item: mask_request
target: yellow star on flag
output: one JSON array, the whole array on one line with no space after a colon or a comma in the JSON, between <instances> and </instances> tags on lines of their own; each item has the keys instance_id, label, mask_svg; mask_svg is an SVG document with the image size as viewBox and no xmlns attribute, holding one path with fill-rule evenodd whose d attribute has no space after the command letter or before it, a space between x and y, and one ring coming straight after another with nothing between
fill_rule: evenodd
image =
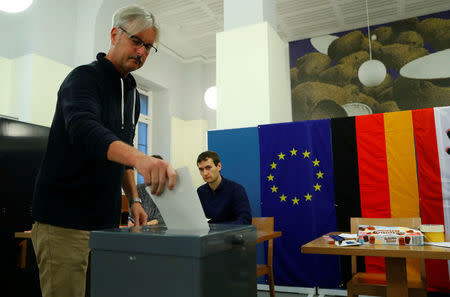
<instances>
[{"instance_id":1,"label":"yellow star on flag","mask_svg":"<svg viewBox=\"0 0 450 297\"><path fill-rule=\"evenodd\" d=\"M317 158L313 161L314 165L315 166L319 166L320 161L317 160Z\"/></svg>"},{"instance_id":2,"label":"yellow star on flag","mask_svg":"<svg viewBox=\"0 0 450 297\"><path fill-rule=\"evenodd\" d=\"M268 177L267 175L268 181L273 181L274 177L274 176L270 174Z\"/></svg>"},{"instance_id":3,"label":"yellow star on flag","mask_svg":"<svg viewBox=\"0 0 450 297\"><path fill-rule=\"evenodd\" d=\"M323 180L324 173L320 171L317 173L316 174L318 179L322 178Z\"/></svg>"},{"instance_id":4,"label":"yellow star on flag","mask_svg":"<svg viewBox=\"0 0 450 297\"><path fill-rule=\"evenodd\" d=\"M276 169L277 164L274 162L273 161L271 165L270 163L271 169Z\"/></svg>"},{"instance_id":5,"label":"yellow star on flag","mask_svg":"<svg viewBox=\"0 0 450 297\"><path fill-rule=\"evenodd\" d=\"M279 198L280 198L280 201L286 201L287 195L286 197L283 193Z\"/></svg>"},{"instance_id":6,"label":"yellow star on flag","mask_svg":"<svg viewBox=\"0 0 450 297\"><path fill-rule=\"evenodd\" d=\"M297 155L297 150L294 149L296 148L292 148L291 152L290 150L291 156Z\"/></svg>"},{"instance_id":7,"label":"yellow star on flag","mask_svg":"<svg viewBox=\"0 0 450 297\"><path fill-rule=\"evenodd\" d=\"M285 153L284 155L281 151L279 155L278 154L279 160L283 159L284 161Z\"/></svg>"},{"instance_id":8,"label":"yellow star on flag","mask_svg":"<svg viewBox=\"0 0 450 297\"><path fill-rule=\"evenodd\" d=\"M306 193L308 194L304 196L306 199L307 202L308 200L311 201L312 195L309 194L311 193Z\"/></svg>"},{"instance_id":9,"label":"yellow star on flag","mask_svg":"<svg viewBox=\"0 0 450 297\"><path fill-rule=\"evenodd\" d=\"M306 149L305 152L302 153L304 158L309 158L310 157L310 153L312 152L308 152Z\"/></svg>"},{"instance_id":10,"label":"yellow star on flag","mask_svg":"<svg viewBox=\"0 0 450 297\"><path fill-rule=\"evenodd\" d=\"M272 192L273 193L277 192L278 186L277 188L274 184L271 188Z\"/></svg>"},{"instance_id":11,"label":"yellow star on flag","mask_svg":"<svg viewBox=\"0 0 450 297\"><path fill-rule=\"evenodd\" d=\"M315 188L315 191L320 191L321 189L321 184L320 186L317 182L316 185L312 186Z\"/></svg>"},{"instance_id":12,"label":"yellow star on flag","mask_svg":"<svg viewBox=\"0 0 450 297\"><path fill-rule=\"evenodd\" d=\"M290 199L293 201L293 205L297 204L298 206L299 202L298 204L299 200L297 197L294 197L294 199Z\"/></svg>"}]
</instances>

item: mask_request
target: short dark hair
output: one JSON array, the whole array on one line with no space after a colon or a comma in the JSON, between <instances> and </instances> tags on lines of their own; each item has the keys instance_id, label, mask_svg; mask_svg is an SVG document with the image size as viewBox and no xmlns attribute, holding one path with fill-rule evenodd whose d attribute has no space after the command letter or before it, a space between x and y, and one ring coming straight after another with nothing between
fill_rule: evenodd
<instances>
[{"instance_id":1,"label":"short dark hair","mask_svg":"<svg viewBox=\"0 0 450 297\"><path fill-rule=\"evenodd\" d=\"M151 155L151 157L152 157L163 160L163 158L159 155Z\"/></svg>"},{"instance_id":2,"label":"short dark hair","mask_svg":"<svg viewBox=\"0 0 450 297\"><path fill-rule=\"evenodd\" d=\"M212 151L205 151L200 154L197 159L197 164L203 161L205 161L209 158L211 158L216 166L217 166L220 161L220 157L219 156L216 152Z\"/></svg>"}]
</instances>

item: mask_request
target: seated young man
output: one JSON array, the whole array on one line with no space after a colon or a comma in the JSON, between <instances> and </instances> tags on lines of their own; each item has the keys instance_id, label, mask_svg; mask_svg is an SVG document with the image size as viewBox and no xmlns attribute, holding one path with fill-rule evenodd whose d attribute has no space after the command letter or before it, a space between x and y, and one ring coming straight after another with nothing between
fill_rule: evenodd
<instances>
[{"instance_id":1,"label":"seated young man","mask_svg":"<svg viewBox=\"0 0 450 297\"><path fill-rule=\"evenodd\" d=\"M210 219L209 223L236 224L251 224L252 219L249 201L245 190L243 186L231 180L224 178L220 173L222 166L219 156L216 152L210 151L205 151L198 156L197 161L197 165L200 173L206 183L198 188L197 191L199 197L206 217Z\"/></svg>"}]
</instances>

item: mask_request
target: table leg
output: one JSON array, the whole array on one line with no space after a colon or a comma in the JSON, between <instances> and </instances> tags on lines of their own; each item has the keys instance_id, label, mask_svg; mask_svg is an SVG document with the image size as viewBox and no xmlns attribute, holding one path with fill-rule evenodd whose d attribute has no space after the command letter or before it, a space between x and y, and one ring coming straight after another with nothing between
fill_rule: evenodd
<instances>
[{"instance_id":1,"label":"table leg","mask_svg":"<svg viewBox=\"0 0 450 297\"><path fill-rule=\"evenodd\" d=\"M406 258L393 258L385 257L386 270L386 274L387 294L388 297L407 297L408 295L407 279L406 268Z\"/></svg>"}]
</instances>

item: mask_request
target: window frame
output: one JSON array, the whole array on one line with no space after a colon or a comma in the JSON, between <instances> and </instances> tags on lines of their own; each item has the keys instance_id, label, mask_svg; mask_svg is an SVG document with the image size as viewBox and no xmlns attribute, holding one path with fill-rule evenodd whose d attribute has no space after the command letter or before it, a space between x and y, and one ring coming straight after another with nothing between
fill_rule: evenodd
<instances>
[{"instance_id":1,"label":"window frame","mask_svg":"<svg viewBox=\"0 0 450 297\"><path fill-rule=\"evenodd\" d=\"M138 91L140 95L147 96L148 99L147 104L147 115L142 113L142 105L141 110L139 118L137 125L136 123L135 136L133 141L135 149L138 149L139 123L147 124L147 150L146 155L150 155L152 151L152 130L153 124L152 126L153 116L152 118L153 112L153 95L152 91L148 90L144 90L138 86ZM135 182L137 185L138 178L138 174L136 169L134 169ZM140 96L139 99L140 101Z\"/></svg>"}]
</instances>

